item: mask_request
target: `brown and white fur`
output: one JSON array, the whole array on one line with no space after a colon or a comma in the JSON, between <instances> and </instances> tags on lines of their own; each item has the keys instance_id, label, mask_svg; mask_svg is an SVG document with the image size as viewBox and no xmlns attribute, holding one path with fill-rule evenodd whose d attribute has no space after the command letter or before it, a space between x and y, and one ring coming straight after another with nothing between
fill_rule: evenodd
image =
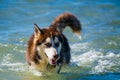
<instances>
[{"instance_id":1,"label":"brown and white fur","mask_svg":"<svg viewBox=\"0 0 120 80\"><path fill-rule=\"evenodd\" d=\"M26 61L28 62L29 66L31 66L35 68L35 69L39 71L43 71L49 69L57 67L57 73L59 73L61 69L62 64L65 63L67 64L70 63L71 56L70 52L70 48L68 42L68 41L64 34L62 33L65 27L70 27L72 29L73 33L77 35L78 36L80 36L81 26L80 21L72 14L65 12L54 19L51 25L47 28L40 29L37 25L38 24L34 24L34 33L33 33L28 41L26 55Z\"/></svg>"}]
</instances>

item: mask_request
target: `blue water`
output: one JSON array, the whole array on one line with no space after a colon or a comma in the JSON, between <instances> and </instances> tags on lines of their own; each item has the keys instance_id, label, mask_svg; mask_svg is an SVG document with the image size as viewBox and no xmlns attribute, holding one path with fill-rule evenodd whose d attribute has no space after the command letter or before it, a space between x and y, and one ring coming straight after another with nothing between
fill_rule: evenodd
<instances>
[{"instance_id":1,"label":"blue water","mask_svg":"<svg viewBox=\"0 0 120 80\"><path fill-rule=\"evenodd\" d=\"M120 1L118 0L56 0L22 0L0 0L0 80L120 80ZM70 44L72 57L71 64L67 66L62 68L61 74L58 75L54 73L49 73L43 74L38 76L38 73L31 71L29 71L24 55L25 55L26 44L29 37L33 32L34 23L37 23L39 26L41 28L49 26L54 18L64 12L69 12L75 15L81 21L82 27L82 39L81 41L71 33L73 32L68 28L64 30L64 34L66 35L68 39Z\"/></svg>"}]
</instances>

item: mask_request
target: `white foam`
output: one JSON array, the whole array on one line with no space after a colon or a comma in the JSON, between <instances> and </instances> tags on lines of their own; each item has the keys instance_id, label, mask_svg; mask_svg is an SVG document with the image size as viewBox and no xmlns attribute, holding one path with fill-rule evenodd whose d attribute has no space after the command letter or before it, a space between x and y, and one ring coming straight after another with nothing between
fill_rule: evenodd
<instances>
[{"instance_id":1,"label":"white foam","mask_svg":"<svg viewBox=\"0 0 120 80\"><path fill-rule=\"evenodd\" d=\"M31 72L36 76L42 76L42 72L39 71L34 69L34 67L30 66L29 67L30 72Z\"/></svg>"},{"instance_id":2,"label":"white foam","mask_svg":"<svg viewBox=\"0 0 120 80\"><path fill-rule=\"evenodd\" d=\"M14 58L13 54L7 53L9 54L3 55L3 58L1 62L0 63L0 71L8 71L21 72L29 72L29 70L32 74L33 72L33 75L38 76L42 76L42 73L38 71L31 67L28 68L28 65L26 63L22 62L17 62L13 60Z\"/></svg>"},{"instance_id":3,"label":"white foam","mask_svg":"<svg viewBox=\"0 0 120 80\"><path fill-rule=\"evenodd\" d=\"M74 62L79 66L85 67L89 67L90 71L88 72L92 73L96 73L111 72L115 72L113 71L118 72L120 71L120 54L116 54L111 52L109 52L105 54L101 53L103 52L92 50L91 50L78 56L73 56L72 59L73 57L72 61Z\"/></svg>"},{"instance_id":4,"label":"white foam","mask_svg":"<svg viewBox=\"0 0 120 80\"><path fill-rule=\"evenodd\" d=\"M18 63L2 63L0 66L1 67L6 71L6 70L18 72L19 70L19 72L23 72L26 71L27 68L24 63L16 62Z\"/></svg>"},{"instance_id":5,"label":"white foam","mask_svg":"<svg viewBox=\"0 0 120 80\"><path fill-rule=\"evenodd\" d=\"M1 65L10 63L11 61L12 63L12 54L8 53L9 54L3 55L3 60L1 61Z\"/></svg>"},{"instance_id":6,"label":"white foam","mask_svg":"<svg viewBox=\"0 0 120 80\"><path fill-rule=\"evenodd\" d=\"M16 66L20 66L24 64L17 62L19 63L3 63L0 65L5 66L9 66L7 67Z\"/></svg>"},{"instance_id":7,"label":"white foam","mask_svg":"<svg viewBox=\"0 0 120 80\"><path fill-rule=\"evenodd\" d=\"M105 38L105 42L109 45L111 45L118 46L117 42L116 42L112 40L106 40Z\"/></svg>"},{"instance_id":8,"label":"white foam","mask_svg":"<svg viewBox=\"0 0 120 80\"><path fill-rule=\"evenodd\" d=\"M118 46L118 44L114 41L110 41L106 43L108 43L108 45L110 45Z\"/></svg>"},{"instance_id":9,"label":"white foam","mask_svg":"<svg viewBox=\"0 0 120 80\"><path fill-rule=\"evenodd\" d=\"M77 43L70 45L70 46L72 50L72 52L76 53L75 52L83 51L87 49L89 45L88 43Z\"/></svg>"},{"instance_id":10,"label":"white foam","mask_svg":"<svg viewBox=\"0 0 120 80\"><path fill-rule=\"evenodd\" d=\"M4 47L8 47L10 45L8 44L4 44L0 43L0 46Z\"/></svg>"},{"instance_id":11,"label":"white foam","mask_svg":"<svg viewBox=\"0 0 120 80\"><path fill-rule=\"evenodd\" d=\"M21 63L13 63L9 65L13 65L7 69L9 70L12 71L20 72L23 72L27 70L27 66L26 68L25 64Z\"/></svg>"},{"instance_id":12,"label":"white foam","mask_svg":"<svg viewBox=\"0 0 120 80\"><path fill-rule=\"evenodd\" d=\"M4 54L3 59L0 63L0 68L5 71L7 70L12 71L16 71L17 73L17 71L21 72L26 71L27 68L25 63L19 62L14 62L13 57L13 55L9 53L5 55Z\"/></svg>"},{"instance_id":13,"label":"white foam","mask_svg":"<svg viewBox=\"0 0 120 80\"><path fill-rule=\"evenodd\" d=\"M6 71L6 70L18 72L23 72L27 70L27 67L25 67L25 64L21 63L10 63L6 64L1 64L0 66L2 69L2 70Z\"/></svg>"},{"instance_id":14,"label":"white foam","mask_svg":"<svg viewBox=\"0 0 120 80\"><path fill-rule=\"evenodd\" d=\"M94 50L84 51L84 53L80 53L81 51L86 50L86 48L88 49L89 44L87 43L77 43L79 44L75 44L71 45L72 55L72 63L74 63L76 65L89 68L89 71L88 72L96 74L98 73L109 72L120 72L120 56L119 52L118 54L116 54L112 52L102 53L104 52ZM0 64L0 71L8 71L6 70L20 72L29 71L27 66L25 62L17 62L14 57L16 57L12 54L8 53L8 54L3 55L3 59L1 59ZM36 76L42 76L42 73L33 69L31 69L30 72L31 72ZM76 53L77 51L77 54L74 55L74 53Z\"/></svg>"}]
</instances>

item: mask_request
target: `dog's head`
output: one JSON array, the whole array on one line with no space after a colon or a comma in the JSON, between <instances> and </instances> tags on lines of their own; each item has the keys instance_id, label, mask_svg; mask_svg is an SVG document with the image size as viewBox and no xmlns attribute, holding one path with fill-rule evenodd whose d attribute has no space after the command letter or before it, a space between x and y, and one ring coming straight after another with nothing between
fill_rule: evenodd
<instances>
[{"instance_id":1,"label":"dog's head","mask_svg":"<svg viewBox=\"0 0 120 80\"><path fill-rule=\"evenodd\" d=\"M57 62L57 61L60 57L60 53L62 44L62 40L61 33L55 29L51 28L45 29L40 29L35 23L34 30L34 38L35 36L34 40L34 44L38 45L37 46L37 50L39 53L40 54L44 54L46 57L48 61L51 65L55 65Z\"/></svg>"}]
</instances>

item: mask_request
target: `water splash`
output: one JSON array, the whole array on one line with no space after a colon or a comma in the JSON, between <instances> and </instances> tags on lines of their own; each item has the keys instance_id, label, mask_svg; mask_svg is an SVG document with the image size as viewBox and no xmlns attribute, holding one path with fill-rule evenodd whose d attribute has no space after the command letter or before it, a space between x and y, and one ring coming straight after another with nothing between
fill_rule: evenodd
<instances>
[{"instance_id":1,"label":"water splash","mask_svg":"<svg viewBox=\"0 0 120 80\"><path fill-rule=\"evenodd\" d=\"M2 71L10 71L19 72L23 72L27 70L27 67L25 63L19 62L15 62L13 57L15 57L11 54L9 53L5 55L4 54L2 61L0 63L0 67Z\"/></svg>"},{"instance_id":2,"label":"water splash","mask_svg":"<svg viewBox=\"0 0 120 80\"><path fill-rule=\"evenodd\" d=\"M112 52L102 53L104 52L94 50L90 50L78 55L78 54L79 51L80 53L80 50L85 50L83 49L88 48L88 44L86 43L83 44L74 44L70 47L72 47L72 52L76 53L78 53L76 54L72 54L72 59L71 63L72 65L70 66L74 67L72 66L77 66L81 67L86 68L86 67L88 68L88 72L91 74L96 74L110 72L120 72L120 54L116 54ZM22 72L30 71L32 73L36 76L42 76L42 73L32 69L33 68L29 69L28 70L28 66L25 62L21 62L14 60L16 58L14 58L15 56L13 54L9 53L4 55L3 56L3 57L0 63L0 71L7 71ZM83 68L79 68L81 69Z\"/></svg>"},{"instance_id":3,"label":"water splash","mask_svg":"<svg viewBox=\"0 0 120 80\"><path fill-rule=\"evenodd\" d=\"M42 72L35 70L34 67L30 66L29 69L32 74L33 72L33 75L38 76L42 76Z\"/></svg>"},{"instance_id":4,"label":"water splash","mask_svg":"<svg viewBox=\"0 0 120 80\"><path fill-rule=\"evenodd\" d=\"M109 72L120 72L120 54L116 54L111 52L109 52L105 54L99 51L91 50L78 56L73 56L72 62L73 61L74 62L79 66L85 67L89 67L90 71L88 72L95 74Z\"/></svg>"}]
</instances>

